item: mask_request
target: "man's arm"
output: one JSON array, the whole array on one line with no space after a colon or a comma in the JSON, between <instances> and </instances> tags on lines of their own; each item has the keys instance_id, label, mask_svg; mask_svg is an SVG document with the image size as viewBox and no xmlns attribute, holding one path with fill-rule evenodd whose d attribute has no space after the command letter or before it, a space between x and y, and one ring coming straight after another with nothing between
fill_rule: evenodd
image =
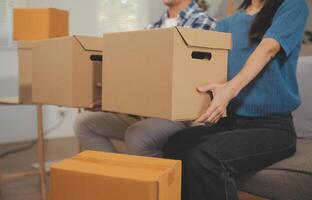
<instances>
[{"instance_id":1,"label":"man's arm","mask_svg":"<svg viewBox=\"0 0 312 200\"><path fill-rule=\"evenodd\" d=\"M207 30L215 30L216 26L216 19L215 19L211 17L206 13L201 13L197 14L194 14L190 20L191 26L193 28Z\"/></svg>"}]
</instances>

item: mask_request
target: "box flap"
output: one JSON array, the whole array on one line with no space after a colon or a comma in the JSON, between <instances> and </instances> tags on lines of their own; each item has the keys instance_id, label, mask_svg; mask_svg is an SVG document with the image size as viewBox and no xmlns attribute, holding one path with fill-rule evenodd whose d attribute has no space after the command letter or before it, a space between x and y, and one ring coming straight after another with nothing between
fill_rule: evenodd
<instances>
[{"instance_id":1,"label":"box flap","mask_svg":"<svg viewBox=\"0 0 312 200\"><path fill-rule=\"evenodd\" d=\"M87 151L78 155L66 160L62 161L59 163L55 164L52 168L56 169L67 170L84 173L107 176L111 176L121 178L143 181L153 182L158 181L161 176L165 173L172 170L173 167L178 161L154 158L149 158L109 153L99 152Z\"/></svg>"},{"instance_id":2,"label":"box flap","mask_svg":"<svg viewBox=\"0 0 312 200\"><path fill-rule=\"evenodd\" d=\"M64 12L69 12L67 10L63 10L58 8L51 7L47 8L47 9L55 11Z\"/></svg>"},{"instance_id":3,"label":"box flap","mask_svg":"<svg viewBox=\"0 0 312 200\"><path fill-rule=\"evenodd\" d=\"M68 12L67 10L63 10L58 8L50 7L44 7L40 8L32 7L24 8L26 7L17 7L13 8L13 11L26 11L30 12L35 11L52 11L50 10L64 12Z\"/></svg>"},{"instance_id":4,"label":"box flap","mask_svg":"<svg viewBox=\"0 0 312 200\"><path fill-rule=\"evenodd\" d=\"M31 41L18 41L18 43L17 44L19 49L32 49L33 47L33 42Z\"/></svg>"},{"instance_id":5,"label":"box flap","mask_svg":"<svg viewBox=\"0 0 312 200\"><path fill-rule=\"evenodd\" d=\"M187 45L193 47L201 47L217 49L226 49L228 50L232 48L232 38L230 33L227 33L219 32L202 30L189 28L181 27L175 27L175 28L179 33L182 38L186 44Z\"/></svg>"},{"instance_id":6,"label":"box flap","mask_svg":"<svg viewBox=\"0 0 312 200\"><path fill-rule=\"evenodd\" d=\"M103 47L102 42L102 38L100 37L82 36L74 36L74 37L77 41L82 47L84 50L89 51L93 51L102 52Z\"/></svg>"}]
</instances>

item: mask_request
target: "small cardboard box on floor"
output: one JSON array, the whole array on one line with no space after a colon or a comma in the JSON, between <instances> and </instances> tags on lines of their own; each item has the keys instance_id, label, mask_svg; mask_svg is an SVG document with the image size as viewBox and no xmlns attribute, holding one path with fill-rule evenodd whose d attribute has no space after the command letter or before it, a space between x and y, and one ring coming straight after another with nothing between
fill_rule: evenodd
<instances>
[{"instance_id":1,"label":"small cardboard box on floor","mask_svg":"<svg viewBox=\"0 0 312 200\"><path fill-rule=\"evenodd\" d=\"M104 47L103 52L103 80L102 89L105 94L102 99L102 110L107 111L120 112L149 117L155 117L173 120L192 120L196 118L206 110L209 105L210 97L206 94L200 94L195 90L198 86L208 83L222 83L226 81L227 77L227 66L228 52L232 45L230 34L179 27L162 29L106 34L104 35L103 42Z\"/></svg>"},{"instance_id":2,"label":"small cardboard box on floor","mask_svg":"<svg viewBox=\"0 0 312 200\"><path fill-rule=\"evenodd\" d=\"M52 8L14 8L13 15L13 36L14 40L38 40L52 38L56 37L67 36L69 32L69 15L68 11L61 10Z\"/></svg>"},{"instance_id":3,"label":"small cardboard box on floor","mask_svg":"<svg viewBox=\"0 0 312 200\"><path fill-rule=\"evenodd\" d=\"M59 163L52 166L51 173L51 200L139 200L181 200L181 161L162 159L109 153L86 151L72 158L64 160Z\"/></svg>"},{"instance_id":4,"label":"small cardboard box on floor","mask_svg":"<svg viewBox=\"0 0 312 200\"><path fill-rule=\"evenodd\" d=\"M53 105L58 105L72 107L87 107L92 103L101 99L101 89L96 86L97 82L101 82L102 70L101 60L91 60L92 55L101 57L102 51L102 38L98 37L78 36L73 36L71 37L62 37L38 41L34 43L33 54L33 68L32 76L33 88L32 97L34 103Z\"/></svg>"}]
</instances>

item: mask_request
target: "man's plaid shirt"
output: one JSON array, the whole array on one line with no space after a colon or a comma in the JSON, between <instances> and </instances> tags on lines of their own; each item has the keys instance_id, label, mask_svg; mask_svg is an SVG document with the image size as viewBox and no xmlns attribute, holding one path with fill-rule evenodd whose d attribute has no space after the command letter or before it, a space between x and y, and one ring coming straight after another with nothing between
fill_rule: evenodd
<instances>
[{"instance_id":1,"label":"man's plaid shirt","mask_svg":"<svg viewBox=\"0 0 312 200\"><path fill-rule=\"evenodd\" d=\"M216 20L203 11L195 1L192 1L188 7L180 12L178 16L178 22L177 26L180 26L194 28L208 30L214 30L216 26ZM147 26L147 29L161 28L165 21L168 17L168 13L166 11L161 17L158 21L154 23Z\"/></svg>"}]
</instances>

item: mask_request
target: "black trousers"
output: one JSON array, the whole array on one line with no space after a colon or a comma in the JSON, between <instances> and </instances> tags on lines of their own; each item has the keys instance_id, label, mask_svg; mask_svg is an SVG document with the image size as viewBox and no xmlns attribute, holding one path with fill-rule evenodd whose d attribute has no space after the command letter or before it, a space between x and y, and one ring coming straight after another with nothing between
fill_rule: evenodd
<instances>
[{"instance_id":1,"label":"black trousers","mask_svg":"<svg viewBox=\"0 0 312 200\"><path fill-rule=\"evenodd\" d=\"M221 119L216 125L207 125L187 128L177 133L171 137L163 149L163 153L166 158L182 160L182 200L238 200L238 194L235 180L239 176L245 173L256 171L262 169L294 154L296 150L296 135L292 120L292 116L273 116L262 118L232 116Z\"/></svg>"}]
</instances>

